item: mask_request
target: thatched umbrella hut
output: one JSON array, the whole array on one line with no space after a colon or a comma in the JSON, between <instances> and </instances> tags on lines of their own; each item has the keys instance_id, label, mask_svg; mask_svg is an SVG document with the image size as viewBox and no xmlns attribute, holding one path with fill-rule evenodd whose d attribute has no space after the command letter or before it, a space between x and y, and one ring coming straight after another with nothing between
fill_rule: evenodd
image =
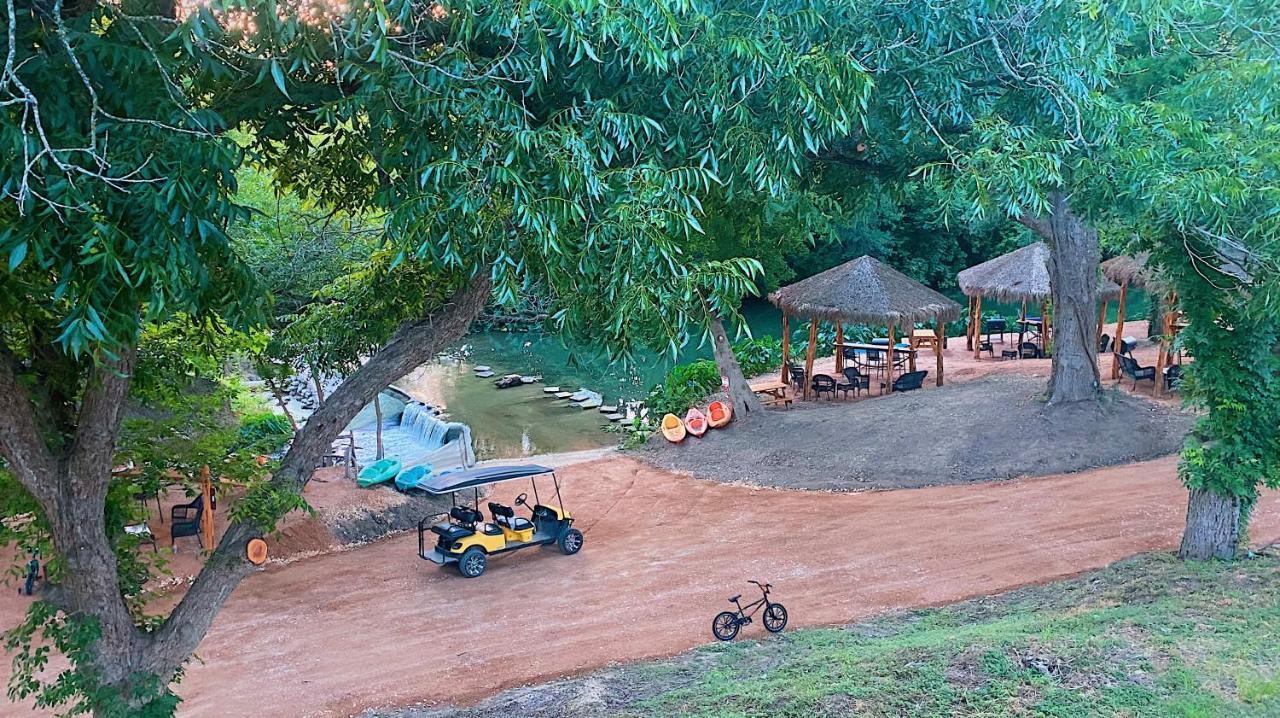
<instances>
[{"instance_id":1,"label":"thatched umbrella hut","mask_svg":"<svg viewBox=\"0 0 1280 718\"><path fill-rule=\"evenodd\" d=\"M937 364L936 384L941 386L943 382L944 323L960 316L960 304L869 256L865 255L780 289L769 295L769 300L782 310L783 358L784 382L789 350L789 317L793 315L810 320L808 349L806 359L804 392L807 396L812 375L819 321L830 321L836 324L836 357L838 370L843 356L843 323L888 326L889 346L885 351L892 357L895 328L911 326L930 319L936 322L934 346ZM893 362L887 361L889 375L887 384L892 392Z\"/></svg>"},{"instance_id":2,"label":"thatched umbrella hut","mask_svg":"<svg viewBox=\"0 0 1280 718\"><path fill-rule=\"evenodd\" d=\"M1041 306L1041 352L1046 353L1045 341L1051 331L1051 320L1048 314L1048 302L1052 295L1049 265L1051 250L1044 242L1036 242L961 271L957 276L960 289L969 299L969 335L975 358L979 358L982 346L981 335L982 323L973 319L981 317L981 305L984 298L1011 303L1021 302L1020 324L1024 329L1028 324L1026 309L1028 302L1039 302ZM1101 313L1104 317L1108 301L1120 295L1120 286L1104 278L1098 288L1103 301Z\"/></svg>"},{"instance_id":3,"label":"thatched umbrella hut","mask_svg":"<svg viewBox=\"0 0 1280 718\"><path fill-rule=\"evenodd\" d=\"M1132 285L1144 289L1156 296L1166 295L1171 297L1169 303L1174 304L1169 288L1162 282L1156 269L1149 263L1150 257L1148 252L1140 252L1133 255L1121 255L1105 261L1101 265L1104 276L1121 286L1117 319L1116 341L1113 347L1111 378L1118 381L1120 373L1120 344L1123 336L1128 286ZM1162 341L1158 355L1156 369L1157 377L1153 394L1159 397L1163 392L1163 379L1165 367L1169 359L1167 355L1167 343ZM1170 311L1163 314L1161 337L1168 337L1174 332L1177 313Z\"/></svg>"}]
</instances>

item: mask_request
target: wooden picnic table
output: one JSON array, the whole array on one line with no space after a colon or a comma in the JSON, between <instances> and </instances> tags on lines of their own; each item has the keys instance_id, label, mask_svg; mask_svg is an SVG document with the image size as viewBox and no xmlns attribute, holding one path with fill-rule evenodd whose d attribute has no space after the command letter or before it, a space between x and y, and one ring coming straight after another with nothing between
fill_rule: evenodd
<instances>
[{"instance_id":1,"label":"wooden picnic table","mask_svg":"<svg viewBox=\"0 0 1280 718\"><path fill-rule=\"evenodd\" d=\"M926 347L933 349L937 347L937 336L934 329L914 329L910 337L910 344L913 349L918 349Z\"/></svg>"},{"instance_id":2,"label":"wooden picnic table","mask_svg":"<svg viewBox=\"0 0 1280 718\"><path fill-rule=\"evenodd\" d=\"M762 395L762 403L769 405L783 404L785 407L789 408L792 402L792 398L787 396L786 392L789 387L788 383L778 380L753 383L749 385L754 394Z\"/></svg>"}]
</instances>

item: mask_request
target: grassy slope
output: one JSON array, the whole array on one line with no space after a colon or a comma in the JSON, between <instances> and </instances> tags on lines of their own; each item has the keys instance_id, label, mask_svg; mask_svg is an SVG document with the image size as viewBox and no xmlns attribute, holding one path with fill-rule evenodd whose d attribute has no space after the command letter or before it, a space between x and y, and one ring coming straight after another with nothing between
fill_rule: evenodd
<instances>
[{"instance_id":1,"label":"grassy slope","mask_svg":"<svg viewBox=\"0 0 1280 718\"><path fill-rule=\"evenodd\" d=\"M669 660L625 666L576 679L510 691L469 710L397 713L404 716L717 716L1017 716L1280 716L1280 559L1260 558L1233 565L1181 563L1162 554L1125 561L1079 578L929 610L900 614L836 629L787 631L778 639L744 640L764 633L758 625L746 626L736 643L705 647Z\"/></svg>"}]
</instances>

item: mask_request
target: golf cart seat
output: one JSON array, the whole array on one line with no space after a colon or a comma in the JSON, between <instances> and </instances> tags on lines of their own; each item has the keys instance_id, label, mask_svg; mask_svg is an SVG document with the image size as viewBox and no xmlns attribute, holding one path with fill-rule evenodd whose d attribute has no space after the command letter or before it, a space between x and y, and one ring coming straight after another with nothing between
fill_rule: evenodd
<instances>
[{"instance_id":1,"label":"golf cart seat","mask_svg":"<svg viewBox=\"0 0 1280 718\"><path fill-rule=\"evenodd\" d=\"M431 531L436 534L449 543L454 542L464 537L473 535L476 532L471 528L466 527L455 524L439 524L431 527Z\"/></svg>"},{"instance_id":2,"label":"golf cart seat","mask_svg":"<svg viewBox=\"0 0 1280 718\"><path fill-rule=\"evenodd\" d=\"M452 519L465 526L471 527L483 521L483 515L477 510L468 506L455 506L450 510L449 514Z\"/></svg>"},{"instance_id":3,"label":"golf cart seat","mask_svg":"<svg viewBox=\"0 0 1280 718\"><path fill-rule=\"evenodd\" d=\"M513 508L496 502L489 502L488 506L496 524L507 528L514 531L520 531L534 528L531 521L522 517L516 517Z\"/></svg>"}]
</instances>

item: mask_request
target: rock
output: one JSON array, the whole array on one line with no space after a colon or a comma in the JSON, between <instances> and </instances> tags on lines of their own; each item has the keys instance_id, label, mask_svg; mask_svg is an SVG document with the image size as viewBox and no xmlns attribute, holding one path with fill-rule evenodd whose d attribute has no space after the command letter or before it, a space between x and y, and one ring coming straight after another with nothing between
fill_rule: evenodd
<instances>
[{"instance_id":1,"label":"rock","mask_svg":"<svg viewBox=\"0 0 1280 718\"><path fill-rule=\"evenodd\" d=\"M537 382L541 380L541 376L521 376L520 379L523 384L531 384Z\"/></svg>"},{"instance_id":2,"label":"rock","mask_svg":"<svg viewBox=\"0 0 1280 718\"><path fill-rule=\"evenodd\" d=\"M601 401L597 398L591 398L587 400L578 404L581 409L588 409L597 408L601 406Z\"/></svg>"},{"instance_id":3,"label":"rock","mask_svg":"<svg viewBox=\"0 0 1280 718\"><path fill-rule=\"evenodd\" d=\"M560 387L556 386L553 386L544 388L544 393L551 394L558 394L560 391Z\"/></svg>"},{"instance_id":4,"label":"rock","mask_svg":"<svg viewBox=\"0 0 1280 718\"><path fill-rule=\"evenodd\" d=\"M494 376L494 372L487 370L485 371L479 371L475 373L475 376L479 378L489 378Z\"/></svg>"},{"instance_id":5,"label":"rock","mask_svg":"<svg viewBox=\"0 0 1280 718\"><path fill-rule=\"evenodd\" d=\"M617 413L611 413L607 414L605 418L612 422L616 422L624 420L626 418L623 414Z\"/></svg>"},{"instance_id":6,"label":"rock","mask_svg":"<svg viewBox=\"0 0 1280 718\"><path fill-rule=\"evenodd\" d=\"M474 367L474 372L486 372L491 371L491 367L487 365L478 365Z\"/></svg>"},{"instance_id":7,"label":"rock","mask_svg":"<svg viewBox=\"0 0 1280 718\"><path fill-rule=\"evenodd\" d=\"M599 412L607 414L613 414L618 412L618 407L614 405L603 405L599 407Z\"/></svg>"},{"instance_id":8,"label":"rock","mask_svg":"<svg viewBox=\"0 0 1280 718\"><path fill-rule=\"evenodd\" d=\"M499 389L504 389L519 385L522 383L520 375L511 374L495 380L494 384Z\"/></svg>"},{"instance_id":9,"label":"rock","mask_svg":"<svg viewBox=\"0 0 1280 718\"><path fill-rule=\"evenodd\" d=\"M555 394L555 398L560 399L569 399L573 393L565 391L566 392L558 392Z\"/></svg>"}]
</instances>

